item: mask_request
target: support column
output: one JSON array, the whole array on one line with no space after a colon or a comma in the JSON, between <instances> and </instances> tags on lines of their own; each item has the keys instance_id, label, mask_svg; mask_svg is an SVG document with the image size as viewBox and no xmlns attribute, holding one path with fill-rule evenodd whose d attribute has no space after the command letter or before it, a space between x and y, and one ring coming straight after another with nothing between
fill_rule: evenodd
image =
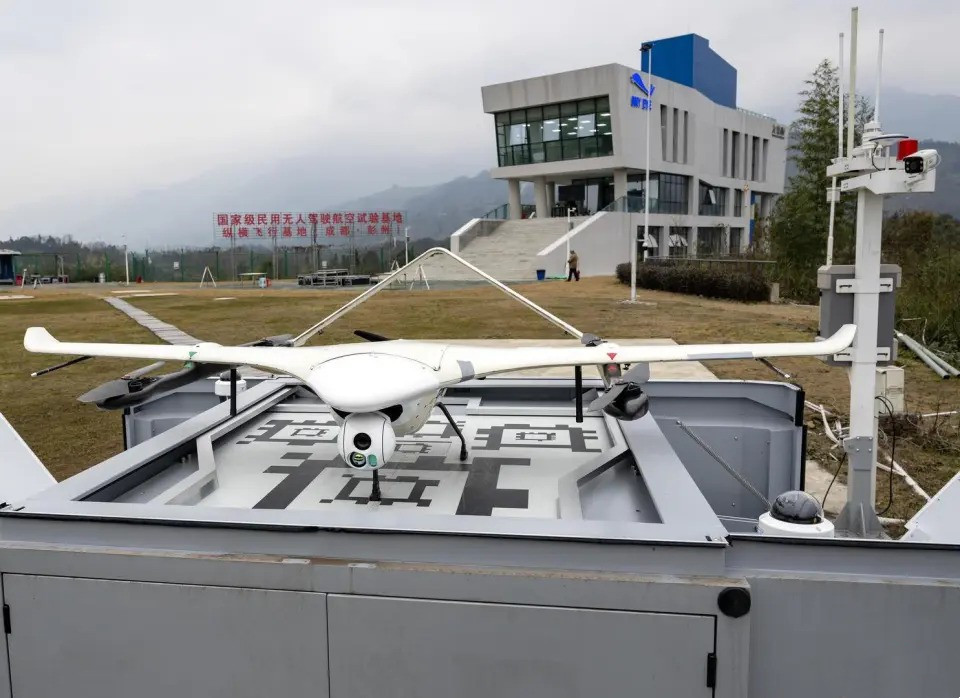
<instances>
[{"instance_id":1,"label":"support column","mask_svg":"<svg viewBox=\"0 0 960 698\"><path fill-rule=\"evenodd\" d=\"M520 187L520 179L508 179L508 218L513 220L522 218L521 206Z\"/></svg>"},{"instance_id":2,"label":"support column","mask_svg":"<svg viewBox=\"0 0 960 698\"><path fill-rule=\"evenodd\" d=\"M855 266L854 323L858 329L853 343L850 373L850 434L843 442L848 462L848 489L847 502L835 523L836 530L860 537L879 537L883 531L874 508L875 501L877 426L875 418L877 407L874 397L876 393L876 376L880 265L881 261L881 234L883 211L883 198L865 189L859 189L858 194L855 253Z\"/></svg>"},{"instance_id":3,"label":"support column","mask_svg":"<svg viewBox=\"0 0 960 698\"><path fill-rule=\"evenodd\" d=\"M534 180L534 188L536 211L536 217L539 219L549 218L546 182L544 177L536 177Z\"/></svg>"},{"instance_id":4,"label":"support column","mask_svg":"<svg viewBox=\"0 0 960 698\"><path fill-rule=\"evenodd\" d=\"M670 252L669 238L672 231L672 227L665 225L661 226L661 231L659 235L659 247L657 252L659 256L664 257L669 256Z\"/></svg>"},{"instance_id":5,"label":"support column","mask_svg":"<svg viewBox=\"0 0 960 698\"><path fill-rule=\"evenodd\" d=\"M619 199L627 195L627 188L628 182L626 169L620 168L613 170L614 184L614 198Z\"/></svg>"},{"instance_id":6,"label":"support column","mask_svg":"<svg viewBox=\"0 0 960 698\"><path fill-rule=\"evenodd\" d=\"M555 199L556 189L556 183L552 181L546 181L547 193L547 199L548 215L552 216L556 203Z\"/></svg>"}]
</instances>

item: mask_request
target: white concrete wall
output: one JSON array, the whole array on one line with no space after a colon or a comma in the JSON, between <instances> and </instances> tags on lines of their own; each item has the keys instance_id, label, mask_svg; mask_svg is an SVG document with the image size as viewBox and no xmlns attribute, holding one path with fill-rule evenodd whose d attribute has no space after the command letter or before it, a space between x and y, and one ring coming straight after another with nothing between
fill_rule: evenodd
<instances>
[{"instance_id":1,"label":"white concrete wall","mask_svg":"<svg viewBox=\"0 0 960 698\"><path fill-rule=\"evenodd\" d=\"M610 97L614 156L493 168L490 175L496 178L515 178L532 181L541 175L559 183L587 174L611 174L613 169L623 167L635 173L644 169L646 118L651 117L651 169L705 179L713 186L742 190L745 185L752 191L781 194L784 189L786 154L786 141L772 136L775 121L757 114L716 104L695 89L654 76L652 81L655 86L652 111L630 107L630 96L641 94L631 84L629 78L637 69L617 64L600 66L482 87L483 107L487 113L606 95ZM743 176L743 137L740 142L741 177L723 176L721 167L723 128L760 138L761 160L763 139L768 139L768 155L765 180L762 164L755 180ZM683 162L681 138L677 162L672 159L672 108L681 110L678 127L683 128L682 110L688 111L687 161ZM660 105L667 106L668 159L662 158ZM490 125L491 150L496 151L495 130Z\"/></svg>"},{"instance_id":2,"label":"white concrete wall","mask_svg":"<svg viewBox=\"0 0 960 698\"><path fill-rule=\"evenodd\" d=\"M588 219L538 254L538 268L546 268L548 276L567 275L567 246L578 253L581 276L608 276L614 273L616 265L630 259L630 225L635 225L638 220L642 222L642 216L631 214L598 213Z\"/></svg>"},{"instance_id":3,"label":"white concrete wall","mask_svg":"<svg viewBox=\"0 0 960 698\"><path fill-rule=\"evenodd\" d=\"M548 275L566 274L567 245L578 253L581 272L583 276L608 276L614 274L617 264L630 261L630 235L632 230L642 240L643 213L600 212L590 217L538 253L538 268L546 268ZM749 222L744 218L663 214L650 214L648 223L651 228L660 227L661 246L656 252L656 256L668 256L670 247L664 247L673 228L689 228L687 256L696 257L697 227L726 227L727 231L724 237L729 242L729 228L742 228L741 241L741 251L745 249ZM638 253L643 253L638 241Z\"/></svg>"}]
</instances>

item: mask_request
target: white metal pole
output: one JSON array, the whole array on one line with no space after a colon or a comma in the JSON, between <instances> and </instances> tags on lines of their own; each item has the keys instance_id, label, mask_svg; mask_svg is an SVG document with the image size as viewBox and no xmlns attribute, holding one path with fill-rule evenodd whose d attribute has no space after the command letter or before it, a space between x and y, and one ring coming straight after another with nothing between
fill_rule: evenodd
<instances>
[{"instance_id":1,"label":"white metal pole","mask_svg":"<svg viewBox=\"0 0 960 698\"><path fill-rule=\"evenodd\" d=\"M853 157L854 139L854 127L856 107L855 105L856 91L857 36L858 14L858 8L854 6L851 10L851 38L850 61L850 76L848 94L847 151L847 157Z\"/></svg>"},{"instance_id":2,"label":"white metal pole","mask_svg":"<svg viewBox=\"0 0 960 698\"><path fill-rule=\"evenodd\" d=\"M875 97L875 106L873 118L872 120L878 123L880 122L880 96L881 86L882 64L884 30L881 28L879 31L879 39L878 52Z\"/></svg>"},{"instance_id":3,"label":"white metal pole","mask_svg":"<svg viewBox=\"0 0 960 698\"><path fill-rule=\"evenodd\" d=\"M880 234L883 214L883 198L865 189L858 191L858 206L856 228L856 252L855 281L857 288L854 298L854 322L858 329L853 345L850 373L850 438L863 440L864 446L872 449L861 468L852 467L848 468L848 503L868 511L873 511L875 496L876 440L875 404L879 291L881 256ZM851 454L850 460L853 467L855 458ZM869 439L869 446L865 443Z\"/></svg>"},{"instance_id":4,"label":"white metal pole","mask_svg":"<svg viewBox=\"0 0 960 698\"><path fill-rule=\"evenodd\" d=\"M837 157L843 157L843 91L844 47L844 34L840 32L839 39L838 87L837 102L838 134ZM837 179L834 175L831 180L831 195L826 260L826 266L831 266L833 262L834 235L836 200L839 195L837 188Z\"/></svg>"},{"instance_id":5,"label":"white metal pole","mask_svg":"<svg viewBox=\"0 0 960 698\"><path fill-rule=\"evenodd\" d=\"M648 99L648 103L649 107L647 115L646 125L645 146L645 173L644 196L644 246L649 236L649 216L650 172L650 140L651 122L653 110L652 99ZM652 45L648 50L648 73L647 88L652 92L653 88L652 79L652 64L653 48Z\"/></svg>"},{"instance_id":6,"label":"white metal pole","mask_svg":"<svg viewBox=\"0 0 960 698\"><path fill-rule=\"evenodd\" d=\"M126 286L129 286L129 264L128 247L125 232L124 237L124 246L125 266L125 270Z\"/></svg>"},{"instance_id":7,"label":"white metal pole","mask_svg":"<svg viewBox=\"0 0 960 698\"><path fill-rule=\"evenodd\" d=\"M644 195L644 236L645 242L648 234L649 220L650 158L650 130L652 114L652 102L648 93L645 142L645 172ZM630 226L628 201L626 197L624 201L625 214L627 218L628 234L631 240L631 302L636 302L636 287L637 237ZM652 90L652 54L653 48L650 44L646 49L648 66L647 77L647 89Z\"/></svg>"}]
</instances>

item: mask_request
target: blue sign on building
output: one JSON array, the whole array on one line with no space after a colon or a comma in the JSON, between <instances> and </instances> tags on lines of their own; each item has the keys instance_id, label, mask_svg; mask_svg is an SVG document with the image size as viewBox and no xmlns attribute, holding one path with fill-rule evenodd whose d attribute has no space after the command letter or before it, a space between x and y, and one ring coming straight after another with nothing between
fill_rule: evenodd
<instances>
[{"instance_id":1,"label":"blue sign on building","mask_svg":"<svg viewBox=\"0 0 960 698\"><path fill-rule=\"evenodd\" d=\"M652 83L649 88L645 84L640 73L635 73L630 76L630 82L642 92L646 96L642 97L634 95L630 97L630 107L637 108L644 110L650 110L652 107L652 97L655 87Z\"/></svg>"}]
</instances>

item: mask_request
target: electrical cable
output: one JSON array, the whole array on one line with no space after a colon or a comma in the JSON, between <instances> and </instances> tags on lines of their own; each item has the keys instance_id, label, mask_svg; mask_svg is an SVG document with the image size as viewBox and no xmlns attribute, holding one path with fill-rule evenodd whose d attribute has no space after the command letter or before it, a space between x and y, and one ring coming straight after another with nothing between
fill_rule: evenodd
<instances>
[{"instance_id":1,"label":"electrical cable","mask_svg":"<svg viewBox=\"0 0 960 698\"><path fill-rule=\"evenodd\" d=\"M822 509L825 510L825 504L831 489L839 474L839 473L847 459L847 454L845 451L831 480L820 504Z\"/></svg>"},{"instance_id":2,"label":"electrical cable","mask_svg":"<svg viewBox=\"0 0 960 698\"><path fill-rule=\"evenodd\" d=\"M891 450L890 455L891 465L888 474L888 502L886 506L882 511L878 512L878 516L882 516L891 508L894 498L893 475L896 451L896 438L897 434L896 421L891 401L886 396L876 396L875 399L880 401L884 405L891 420Z\"/></svg>"}]
</instances>

